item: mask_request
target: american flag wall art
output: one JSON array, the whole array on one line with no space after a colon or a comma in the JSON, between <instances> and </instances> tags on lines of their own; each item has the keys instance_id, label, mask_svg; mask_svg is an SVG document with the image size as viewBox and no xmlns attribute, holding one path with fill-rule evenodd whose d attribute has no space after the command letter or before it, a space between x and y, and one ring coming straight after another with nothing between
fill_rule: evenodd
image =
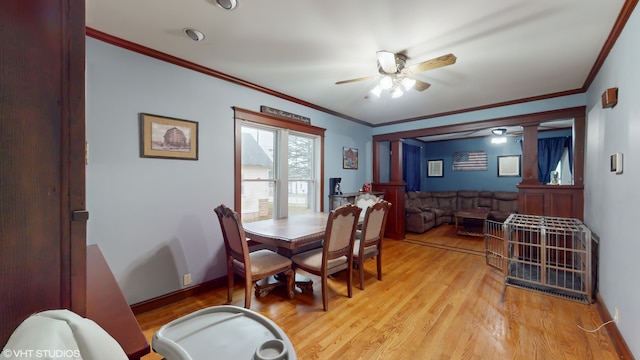
<instances>
[{"instance_id":1,"label":"american flag wall art","mask_svg":"<svg viewBox=\"0 0 640 360\"><path fill-rule=\"evenodd\" d=\"M486 171L488 166L487 157L487 153L484 151L466 151L462 152L454 152L453 157L453 162L452 171Z\"/></svg>"}]
</instances>

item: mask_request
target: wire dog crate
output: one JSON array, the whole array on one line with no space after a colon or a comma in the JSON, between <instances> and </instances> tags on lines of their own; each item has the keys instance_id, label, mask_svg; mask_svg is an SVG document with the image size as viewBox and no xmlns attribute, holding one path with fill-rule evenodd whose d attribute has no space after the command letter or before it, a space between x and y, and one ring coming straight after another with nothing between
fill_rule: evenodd
<instances>
[{"instance_id":1,"label":"wire dog crate","mask_svg":"<svg viewBox=\"0 0 640 360\"><path fill-rule=\"evenodd\" d=\"M503 237L505 245L505 257L504 261L506 280L507 285L519 287L589 304L592 300L591 263L591 232L579 219L548 217L518 214L512 214L503 224Z\"/></svg>"}]
</instances>

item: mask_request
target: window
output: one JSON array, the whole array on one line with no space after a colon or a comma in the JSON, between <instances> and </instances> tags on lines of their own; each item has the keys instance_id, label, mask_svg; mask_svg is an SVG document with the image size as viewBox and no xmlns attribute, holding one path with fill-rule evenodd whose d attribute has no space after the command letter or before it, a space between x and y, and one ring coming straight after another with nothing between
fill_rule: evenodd
<instances>
[{"instance_id":1,"label":"window","mask_svg":"<svg viewBox=\"0 0 640 360\"><path fill-rule=\"evenodd\" d=\"M554 171L551 172L550 179L550 184L557 185L573 185L573 181L572 174L571 170L569 166L569 153L568 148L565 148L562 157Z\"/></svg>"},{"instance_id":2,"label":"window","mask_svg":"<svg viewBox=\"0 0 640 360\"><path fill-rule=\"evenodd\" d=\"M272 115L250 112L236 108L236 140L236 154L240 154L240 159L236 158L236 209L241 215L243 222L285 217L321 210L322 204L322 149L324 130L304 123L299 124L292 120L280 120Z\"/></svg>"},{"instance_id":3,"label":"window","mask_svg":"<svg viewBox=\"0 0 640 360\"><path fill-rule=\"evenodd\" d=\"M277 176L277 165L274 151L277 147L276 141L277 131L269 129L249 126L242 126L242 149L241 172L242 181L241 190L241 205L243 221L252 221L273 218L273 204L277 194L276 180Z\"/></svg>"},{"instance_id":4,"label":"window","mask_svg":"<svg viewBox=\"0 0 640 360\"><path fill-rule=\"evenodd\" d=\"M317 168L315 158L315 150L317 141L317 137L312 137L301 134L289 134L287 151L288 175L288 202L288 214L293 215L312 212L320 209L315 206L318 195L315 189L320 187L316 186L317 172Z\"/></svg>"}]
</instances>

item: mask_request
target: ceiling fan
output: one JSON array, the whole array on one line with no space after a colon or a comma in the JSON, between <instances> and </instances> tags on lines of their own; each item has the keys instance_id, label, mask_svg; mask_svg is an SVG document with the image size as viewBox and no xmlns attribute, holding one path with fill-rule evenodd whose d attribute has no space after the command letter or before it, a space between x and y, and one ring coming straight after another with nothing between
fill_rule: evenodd
<instances>
[{"instance_id":1,"label":"ceiling fan","mask_svg":"<svg viewBox=\"0 0 640 360\"><path fill-rule=\"evenodd\" d=\"M403 54L381 50L377 52L377 62L379 75L358 78L340 81L336 82L337 85L369 80L380 79L380 83L371 91L379 97L382 90L389 90L394 98L402 95L402 87L406 90L413 88L419 91L423 91L430 87L429 83L415 79L412 75L422 72L450 65L455 63L457 58L452 54L448 54L409 66L406 66L407 57Z\"/></svg>"}]
</instances>

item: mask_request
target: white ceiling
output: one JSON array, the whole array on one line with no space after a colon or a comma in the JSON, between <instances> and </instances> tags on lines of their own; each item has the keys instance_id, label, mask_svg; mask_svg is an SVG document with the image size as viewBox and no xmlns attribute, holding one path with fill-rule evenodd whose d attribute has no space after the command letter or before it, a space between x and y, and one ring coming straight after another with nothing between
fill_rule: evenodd
<instances>
[{"instance_id":1,"label":"white ceiling","mask_svg":"<svg viewBox=\"0 0 640 360\"><path fill-rule=\"evenodd\" d=\"M582 88L624 4L624 0L405 0L401 1L377 0L238 0L239 6L230 12L222 9L211 0L86 0L86 27L189 61L345 116L374 125L405 120ZM415 77L432 85L422 93L412 90L399 99L365 97L374 85L373 80L335 86L335 81L377 75L376 54L378 50L406 53L407 66L450 53L458 56L455 64L419 74ZM183 34L184 28L196 28L205 34L205 40L196 43Z\"/></svg>"}]
</instances>

